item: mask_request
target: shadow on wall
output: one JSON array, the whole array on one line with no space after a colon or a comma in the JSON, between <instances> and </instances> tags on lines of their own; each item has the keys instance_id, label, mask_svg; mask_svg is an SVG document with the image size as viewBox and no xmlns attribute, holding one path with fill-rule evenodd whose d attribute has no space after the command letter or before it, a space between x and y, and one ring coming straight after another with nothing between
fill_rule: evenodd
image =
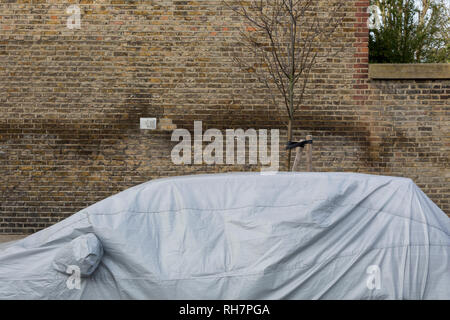
<instances>
[{"instance_id":1,"label":"shadow on wall","mask_svg":"<svg viewBox=\"0 0 450 320\"><path fill-rule=\"evenodd\" d=\"M444 133L446 122L445 117L445 85L439 80L390 80L380 81L374 80L371 84L376 94L380 96L379 105L375 106L379 112L384 129L381 141L377 146L377 153L383 165L396 161L397 170L404 166L416 166L425 163L430 167L445 169L450 161L450 156L445 148Z\"/></svg>"},{"instance_id":2,"label":"shadow on wall","mask_svg":"<svg viewBox=\"0 0 450 320\"><path fill-rule=\"evenodd\" d=\"M24 123L17 119L10 119L0 122L0 142L2 146L0 157L0 162L9 167L8 171L3 173L7 183L0 189L2 198L6 201L10 194L20 189L29 188L31 184L46 184L40 180L55 171L75 171L84 170L84 174L96 174L91 168L108 165L108 158L117 160L125 159L129 145L124 142L131 136L140 135L139 122L140 117L153 116L162 112L156 108L137 102L131 98L126 100L121 109L114 108L112 117L106 114L97 114L93 117L76 119L58 118L47 119L43 118L36 118L29 122ZM141 162L129 156L129 161L122 161L126 165L124 170L131 172L137 172ZM157 140L167 140L167 135L160 135L156 134L151 137ZM87 176L79 176L80 181L85 180ZM114 186L115 181L108 182Z\"/></svg>"}]
</instances>

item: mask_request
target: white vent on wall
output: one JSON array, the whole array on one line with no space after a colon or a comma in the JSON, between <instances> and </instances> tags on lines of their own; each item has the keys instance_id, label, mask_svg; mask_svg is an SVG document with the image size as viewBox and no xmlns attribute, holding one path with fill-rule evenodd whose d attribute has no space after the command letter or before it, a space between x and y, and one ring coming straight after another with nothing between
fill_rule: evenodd
<instances>
[{"instance_id":1,"label":"white vent on wall","mask_svg":"<svg viewBox=\"0 0 450 320\"><path fill-rule=\"evenodd\" d=\"M157 119L155 118L140 118L140 129L149 129L154 130L156 129Z\"/></svg>"}]
</instances>

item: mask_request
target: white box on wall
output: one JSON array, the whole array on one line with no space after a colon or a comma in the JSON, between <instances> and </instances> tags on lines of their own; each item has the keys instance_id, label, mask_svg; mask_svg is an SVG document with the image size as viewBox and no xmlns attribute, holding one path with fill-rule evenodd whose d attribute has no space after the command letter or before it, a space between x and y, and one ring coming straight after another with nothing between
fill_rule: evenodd
<instances>
[{"instance_id":1,"label":"white box on wall","mask_svg":"<svg viewBox=\"0 0 450 320\"><path fill-rule=\"evenodd\" d=\"M156 128L157 123L157 119L155 118L140 118L140 129L146 129L155 130Z\"/></svg>"}]
</instances>

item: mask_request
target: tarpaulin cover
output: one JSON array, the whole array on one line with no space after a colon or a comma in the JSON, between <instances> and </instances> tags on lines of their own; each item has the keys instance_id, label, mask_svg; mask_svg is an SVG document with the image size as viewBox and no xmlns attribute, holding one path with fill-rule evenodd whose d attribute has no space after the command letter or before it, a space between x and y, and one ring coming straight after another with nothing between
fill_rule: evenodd
<instances>
[{"instance_id":1,"label":"tarpaulin cover","mask_svg":"<svg viewBox=\"0 0 450 320\"><path fill-rule=\"evenodd\" d=\"M48 228L21 240L0 245L0 299L450 299L450 220L410 179L347 173L281 173L273 175L254 173L234 173L178 177L155 180L139 185L99 202ZM79 275L78 287L73 281ZM80 268L76 274L74 266Z\"/></svg>"}]
</instances>

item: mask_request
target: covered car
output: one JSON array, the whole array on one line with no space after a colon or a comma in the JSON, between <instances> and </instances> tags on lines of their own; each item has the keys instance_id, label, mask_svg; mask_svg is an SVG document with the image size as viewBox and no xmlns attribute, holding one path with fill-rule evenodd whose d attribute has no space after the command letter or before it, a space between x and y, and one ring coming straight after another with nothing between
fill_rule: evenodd
<instances>
[{"instance_id":1,"label":"covered car","mask_svg":"<svg viewBox=\"0 0 450 320\"><path fill-rule=\"evenodd\" d=\"M21 240L0 245L0 299L450 299L450 219L410 179L349 173L280 173L272 175L256 173L230 173L187 176L154 180L131 188L97 203L50 227Z\"/></svg>"}]
</instances>

